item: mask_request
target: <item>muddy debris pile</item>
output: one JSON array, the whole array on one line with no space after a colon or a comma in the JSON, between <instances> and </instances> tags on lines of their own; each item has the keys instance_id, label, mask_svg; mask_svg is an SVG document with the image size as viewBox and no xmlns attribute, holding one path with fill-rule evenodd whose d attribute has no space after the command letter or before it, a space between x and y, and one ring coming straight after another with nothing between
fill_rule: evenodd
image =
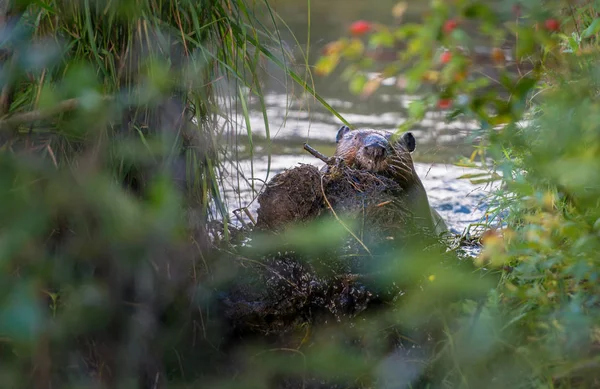
<instances>
[{"instance_id":1,"label":"muddy debris pile","mask_svg":"<svg viewBox=\"0 0 600 389\"><path fill-rule=\"evenodd\" d=\"M402 239L416 240L415 233L434 246L438 241L412 223L412 215L401 187L389 177L349 167L339 160L329 160L325 168L319 169L312 165L302 164L274 176L258 198L259 206L257 223L251 237L254 241L239 259L235 284L223 297L222 302L231 325L244 333L280 334L288 332L302 323L351 318L366 310L368 305L390 299L402 292L401 284L380 285L374 272L383 268L391 256L397 258L403 254L395 254ZM326 219L341 219L351 232L331 242L330 247L305 252L286 247L286 232L295 227ZM266 252L260 249L262 242L254 239L270 239L277 242L276 248Z\"/></svg>"},{"instance_id":2,"label":"muddy debris pile","mask_svg":"<svg viewBox=\"0 0 600 389\"><path fill-rule=\"evenodd\" d=\"M335 217L352 223L354 235L364 237L364 244L416 233L410 208L406 203L403 190L394 180L385 176L346 166L342 161L338 160L325 168L320 170L314 166L305 164L289 169L277 175L267 184L266 188L258 197L259 208L257 222L255 229L261 231L280 232L291 226L309 222L326 217Z\"/></svg>"},{"instance_id":3,"label":"muddy debris pile","mask_svg":"<svg viewBox=\"0 0 600 389\"><path fill-rule=\"evenodd\" d=\"M314 219L320 215L323 209L324 196L321 187L321 174L316 167L306 164L300 164L300 166L283 171L272 178L258 198L259 207L255 229L263 231L279 231L292 224L306 222Z\"/></svg>"},{"instance_id":4,"label":"muddy debris pile","mask_svg":"<svg viewBox=\"0 0 600 389\"><path fill-rule=\"evenodd\" d=\"M257 262L237 269L237 281L228 292L222 296L223 307L230 326L240 336L252 334L271 335L291 335L298 328L307 323L314 325L330 320L338 322L351 318L364 311L369 303L377 296L362 283L359 277L344 265L338 266L332 265L328 270L315 265L316 261L326 262L328 260L323 256L309 258L302 254L291 252L282 252L266 256Z\"/></svg>"},{"instance_id":5,"label":"muddy debris pile","mask_svg":"<svg viewBox=\"0 0 600 389\"><path fill-rule=\"evenodd\" d=\"M259 204L257 222L244 244L228 252L226 260L220 262L229 281L227 288L219 289L218 316L224 319L228 342L235 345L262 341L268 349L296 349L303 344L303 350L316 344L317 337L330 331L336 335L335 342L366 355L372 352L357 338L356 329L361 325L368 329L372 316L393 317L403 309L403 304L423 292L430 283L428 270L434 263L445 262L449 268L459 263L456 252L448 249L446 242L430 231L414 223L413 203L396 181L383 175L347 166L342 160L323 158L326 165L321 169L309 164L301 164L274 176L257 199ZM417 331L411 323L394 320L377 338L377 343L390 352L415 347L398 334L412 333L412 340L420 337L419 346L434 345L439 339L436 327L423 322ZM293 375L282 375L283 384L273 386L280 388L337 388L335 376L324 380L309 374L296 381ZM327 235L329 225L320 221L342 222L351 231ZM314 244L313 234L320 235L326 245ZM352 381L338 387L356 387L356 382ZM309 236L293 242L298 233Z\"/></svg>"}]
</instances>

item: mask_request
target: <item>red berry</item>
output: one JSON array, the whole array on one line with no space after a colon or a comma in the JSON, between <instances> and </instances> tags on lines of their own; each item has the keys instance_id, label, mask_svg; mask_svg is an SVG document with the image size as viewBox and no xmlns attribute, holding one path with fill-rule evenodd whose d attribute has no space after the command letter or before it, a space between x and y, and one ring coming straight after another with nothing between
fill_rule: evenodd
<instances>
[{"instance_id":1,"label":"red berry","mask_svg":"<svg viewBox=\"0 0 600 389\"><path fill-rule=\"evenodd\" d=\"M443 64L449 63L452 58L452 53L449 51L444 51L440 56L440 62Z\"/></svg>"},{"instance_id":2,"label":"red berry","mask_svg":"<svg viewBox=\"0 0 600 389\"><path fill-rule=\"evenodd\" d=\"M452 100L448 98L444 98L446 99L440 99L438 102L438 107L442 109L447 109L451 107L452 105Z\"/></svg>"},{"instance_id":3,"label":"red berry","mask_svg":"<svg viewBox=\"0 0 600 389\"><path fill-rule=\"evenodd\" d=\"M355 35L362 35L368 32L372 29L372 25L368 22L363 20L360 20L353 23L350 28L351 33Z\"/></svg>"},{"instance_id":4,"label":"red berry","mask_svg":"<svg viewBox=\"0 0 600 389\"><path fill-rule=\"evenodd\" d=\"M448 20L444 23L443 29L446 34L450 34L458 25L458 23L456 20L452 19Z\"/></svg>"},{"instance_id":5,"label":"red berry","mask_svg":"<svg viewBox=\"0 0 600 389\"><path fill-rule=\"evenodd\" d=\"M558 31L560 26L560 23L555 19L547 19L545 22L545 28L550 31Z\"/></svg>"}]
</instances>

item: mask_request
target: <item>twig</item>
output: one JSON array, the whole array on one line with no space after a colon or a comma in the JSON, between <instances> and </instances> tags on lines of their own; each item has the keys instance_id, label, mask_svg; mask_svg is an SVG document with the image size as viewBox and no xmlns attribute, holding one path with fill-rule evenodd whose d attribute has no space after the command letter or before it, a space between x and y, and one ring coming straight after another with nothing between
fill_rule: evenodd
<instances>
[{"instance_id":1,"label":"twig","mask_svg":"<svg viewBox=\"0 0 600 389\"><path fill-rule=\"evenodd\" d=\"M256 221L250 212L248 208L249 207L244 207L243 210L244 212L253 224L254 225L256 225L257 222Z\"/></svg>"},{"instance_id":2,"label":"twig","mask_svg":"<svg viewBox=\"0 0 600 389\"><path fill-rule=\"evenodd\" d=\"M576 20L573 8L572 3L570 0L568 3L571 14L572 19L575 26L578 37L581 38L581 33L579 27L578 21Z\"/></svg>"},{"instance_id":3,"label":"twig","mask_svg":"<svg viewBox=\"0 0 600 389\"><path fill-rule=\"evenodd\" d=\"M338 216L328 199L325 193L323 182L323 176L321 176L320 184L321 186L321 191L323 195L325 201L329 209L332 213L335 218L355 239L365 250L372 259L373 255L363 241L355 235L352 231Z\"/></svg>"},{"instance_id":4,"label":"twig","mask_svg":"<svg viewBox=\"0 0 600 389\"><path fill-rule=\"evenodd\" d=\"M51 108L42 110L40 109L18 114L16 114L0 119L0 128L7 126L11 126L33 122L46 119L58 114L63 113L77 109L81 102L76 98L60 101L56 106ZM113 96L103 96L102 101L112 100Z\"/></svg>"},{"instance_id":5,"label":"twig","mask_svg":"<svg viewBox=\"0 0 600 389\"><path fill-rule=\"evenodd\" d=\"M75 110L79 104L79 100L74 98L62 101L50 109L42 110L35 110L10 116L0 121L0 127L3 127L7 125L14 125L23 124L45 119L60 113Z\"/></svg>"},{"instance_id":6,"label":"twig","mask_svg":"<svg viewBox=\"0 0 600 389\"><path fill-rule=\"evenodd\" d=\"M246 223L241 216L239 212L241 210L237 209L233 211L233 213L240 222L242 224L243 228L248 228Z\"/></svg>"},{"instance_id":7,"label":"twig","mask_svg":"<svg viewBox=\"0 0 600 389\"><path fill-rule=\"evenodd\" d=\"M304 143L304 147L302 147L312 155L317 158L329 165L331 165L335 162L335 158L331 157L331 158L327 157L306 143Z\"/></svg>"},{"instance_id":8,"label":"twig","mask_svg":"<svg viewBox=\"0 0 600 389\"><path fill-rule=\"evenodd\" d=\"M57 160L53 151L49 143L46 146L46 148L55 166L55 168L58 168L58 165Z\"/></svg>"}]
</instances>

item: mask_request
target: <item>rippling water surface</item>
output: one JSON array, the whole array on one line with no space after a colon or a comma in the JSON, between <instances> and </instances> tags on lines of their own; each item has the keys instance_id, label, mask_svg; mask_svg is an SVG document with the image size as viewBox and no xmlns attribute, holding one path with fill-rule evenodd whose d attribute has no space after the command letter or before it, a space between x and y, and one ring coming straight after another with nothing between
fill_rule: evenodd
<instances>
[{"instance_id":1,"label":"rippling water surface","mask_svg":"<svg viewBox=\"0 0 600 389\"><path fill-rule=\"evenodd\" d=\"M427 191L431 206L437 210L455 233L463 233L471 223L476 223L485 219L486 198L495 187L483 184L474 184L465 179L458 179L462 175L482 172L478 170L455 166L451 164L416 162L416 169ZM251 186L242 180L238 183L236 175L232 175L225 183L227 200L232 206L241 208L246 206L255 216L258 205L254 198ZM291 168L301 163L311 164L319 167L323 165L321 161L307 154L293 154L289 155L274 155L271 164L271 170L267 177L271 177L287 168ZM254 168L255 190L259 191L263 185L263 181L267 176L267 157L254 159ZM249 160L240 165L245 177L252 177Z\"/></svg>"}]
</instances>

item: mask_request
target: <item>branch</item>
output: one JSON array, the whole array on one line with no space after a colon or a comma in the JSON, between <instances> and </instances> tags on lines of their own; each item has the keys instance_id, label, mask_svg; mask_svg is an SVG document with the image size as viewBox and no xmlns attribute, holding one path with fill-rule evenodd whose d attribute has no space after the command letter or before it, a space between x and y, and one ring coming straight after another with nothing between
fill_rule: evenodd
<instances>
[{"instance_id":1,"label":"branch","mask_svg":"<svg viewBox=\"0 0 600 389\"><path fill-rule=\"evenodd\" d=\"M335 160L335 158L331 157L327 157L306 143L304 143L304 147L303 148L310 153L310 154L324 162L328 165L330 165L334 164Z\"/></svg>"},{"instance_id":2,"label":"branch","mask_svg":"<svg viewBox=\"0 0 600 389\"><path fill-rule=\"evenodd\" d=\"M50 118L58 114L72 111L78 108L80 104L79 99L75 98L60 101L56 106L42 110L40 109L22 113L16 114L0 119L0 128L3 128L7 126L12 126L29 123ZM112 96L103 96L102 101L112 100Z\"/></svg>"}]
</instances>

